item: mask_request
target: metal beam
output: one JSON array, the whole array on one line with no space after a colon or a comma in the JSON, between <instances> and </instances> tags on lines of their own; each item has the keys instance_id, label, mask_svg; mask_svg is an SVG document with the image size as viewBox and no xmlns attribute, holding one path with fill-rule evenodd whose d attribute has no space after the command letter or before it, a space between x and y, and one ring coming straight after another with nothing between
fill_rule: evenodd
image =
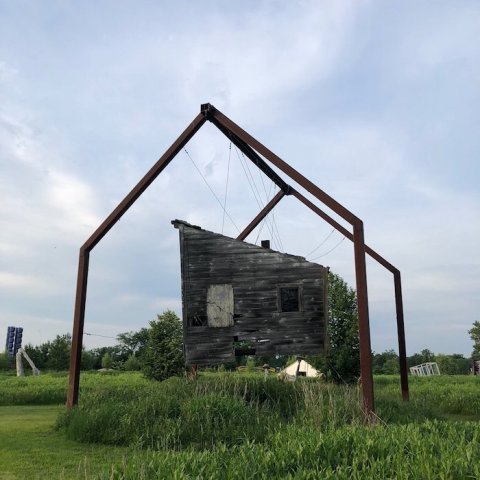
<instances>
[{"instance_id":1,"label":"metal beam","mask_svg":"<svg viewBox=\"0 0 480 480\"><path fill-rule=\"evenodd\" d=\"M403 305L401 281L401 276L400 271L396 270L394 273L394 283L396 304L397 330L399 351L401 386L403 400L408 401L409 397L408 370L407 366L406 347L404 320Z\"/></svg>"},{"instance_id":2,"label":"metal beam","mask_svg":"<svg viewBox=\"0 0 480 480\"><path fill-rule=\"evenodd\" d=\"M396 316L396 320L398 337L399 359L402 399L406 401L409 401L409 394L408 373L406 353L406 344L404 323L403 304L400 271L375 251L367 245L365 245L365 252L380 264L392 273L394 278ZM291 187L291 194L323 219L352 242L354 241L353 235L345 228L295 189Z\"/></svg>"},{"instance_id":3,"label":"metal beam","mask_svg":"<svg viewBox=\"0 0 480 480\"><path fill-rule=\"evenodd\" d=\"M71 408L78 403L81 359L85 311L89 261L89 253L159 175L206 121L204 114L199 113L195 118L175 141L160 158L95 231L80 249L80 254L78 271L72 342L67 400L67 407Z\"/></svg>"},{"instance_id":4,"label":"metal beam","mask_svg":"<svg viewBox=\"0 0 480 480\"><path fill-rule=\"evenodd\" d=\"M357 220L353 226L355 268L357 292L358 319L359 327L360 361L361 378L363 397L363 402L366 415L370 417L370 412L375 412L371 346L370 335L367 282L364 234L363 223Z\"/></svg>"},{"instance_id":5,"label":"metal beam","mask_svg":"<svg viewBox=\"0 0 480 480\"><path fill-rule=\"evenodd\" d=\"M281 191L277 194L254 220L260 221L278 202L283 196L291 193L290 188L268 164L259 156L257 151L274 165L334 211L353 226L353 235L344 228L354 243L358 301L362 380L364 405L367 413L374 411L373 385L371 370L371 356L365 259L365 252L375 255L394 268L374 251L369 252L364 242L363 223L356 216L294 169L216 109L211 104L203 104L200 113L165 153L90 237L80 249L72 345L67 403L68 407L73 407L78 401L81 354L88 275L89 253L156 178L199 129L207 119L211 121L262 171L280 187ZM401 299L400 272L395 269L398 274L395 278L396 300ZM400 310L403 319L403 309L397 305L397 319ZM399 343L401 333L399 325ZM406 392L408 398L408 382Z\"/></svg>"},{"instance_id":6,"label":"metal beam","mask_svg":"<svg viewBox=\"0 0 480 480\"><path fill-rule=\"evenodd\" d=\"M363 401L365 411L368 416L374 412L374 399L369 322L368 301L368 291L366 277L365 246L363 222L351 212L288 164L210 104L204 104L201 108L207 119L221 127L235 135L280 170L353 226L355 266L360 346L360 355Z\"/></svg>"},{"instance_id":7,"label":"metal beam","mask_svg":"<svg viewBox=\"0 0 480 480\"><path fill-rule=\"evenodd\" d=\"M336 229L352 242L354 242L354 235L323 211L290 185L284 182L282 178L277 175L258 154L255 150L219 122L218 123L213 115L210 119L214 125L238 147L245 155L249 159L286 193L294 195L299 200ZM408 380L408 375L405 340L405 327L403 315L403 307L400 277L400 273L398 269L367 245L365 245L365 252L368 254L393 274L395 286L395 301L398 337L398 347L400 370L400 380L402 392L402 397L405 401L409 399ZM243 241L258 224L269 212L276 204L267 209L266 207L253 219L251 223L236 239ZM209 117L208 108L207 106L204 111L206 116ZM366 341L370 344L369 335Z\"/></svg>"},{"instance_id":8,"label":"metal beam","mask_svg":"<svg viewBox=\"0 0 480 480\"><path fill-rule=\"evenodd\" d=\"M248 158L283 191L286 195L290 195L290 187L251 147L231 131L212 118L211 121L227 138L242 151L247 158Z\"/></svg>"},{"instance_id":9,"label":"metal beam","mask_svg":"<svg viewBox=\"0 0 480 480\"><path fill-rule=\"evenodd\" d=\"M338 202L292 167L249 134L218 110L210 104L205 104L208 106L203 106L207 119L216 125L221 125L227 130L231 132L287 175L343 218L352 225L360 219Z\"/></svg>"},{"instance_id":10,"label":"metal beam","mask_svg":"<svg viewBox=\"0 0 480 480\"><path fill-rule=\"evenodd\" d=\"M279 202L285 195L285 194L281 189L270 201L258 214L250 223L240 234L237 238L237 240L245 240L247 237L259 224L270 212Z\"/></svg>"},{"instance_id":11,"label":"metal beam","mask_svg":"<svg viewBox=\"0 0 480 480\"><path fill-rule=\"evenodd\" d=\"M136 185L119 204L105 220L95 231L83 245L91 251L95 246L106 234L158 176L170 162L203 125L206 120L204 115L200 113L195 118L185 130Z\"/></svg>"},{"instance_id":12,"label":"metal beam","mask_svg":"<svg viewBox=\"0 0 480 480\"><path fill-rule=\"evenodd\" d=\"M207 118L225 135L262 171L287 194L293 194L302 202L344 235L346 237L354 243L354 235L316 206L292 187L283 181L266 163L251 146L244 141L222 123L218 121L212 112L218 112L210 104L202 105L202 110ZM404 327L403 308L400 285L400 297L397 293L397 287L396 272L400 273L394 266L372 249L366 245L364 245L365 252L394 274L396 306L396 313L399 349L399 359L402 390L402 398L407 401L409 397L408 386L408 372L406 364L406 353ZM250 225L237 239L244 240L248 235L256 226L257 216L251 223L253 226L250 231L246 232ZM257 221L259 222L264 218L262 217ZM370 344L370 339L365 340ZM258 214L260 216L264 210ZM265 215L270 211L268 210Z\"/></svg>"},{"instance_id":13,"label":"metal beam","mask_svg":"<svg viewBox=\"0 0 480 480\"><path fill-rule=\"evenodd\" d=\"M83 337L85 308L86 302L89 262L89 251L82 247L79 254L79 260L77 280L73 330L72 335L72 345L70 355L70 366L69 381L67 393L67 407L71 408L78 403L80 374L81 361Z\"/></svg>"}]
</instances>

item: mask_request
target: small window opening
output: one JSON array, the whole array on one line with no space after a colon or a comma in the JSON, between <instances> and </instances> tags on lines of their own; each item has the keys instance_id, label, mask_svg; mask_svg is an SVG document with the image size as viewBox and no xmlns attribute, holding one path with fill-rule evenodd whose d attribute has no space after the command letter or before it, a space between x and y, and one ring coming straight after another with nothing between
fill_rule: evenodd
<instances>
[{"instance_id":1,"label":"small window opening","mask_svg":"<svg viewBox=\"0 0 480 480\"><path fill-rule=\"evenodd\" d=\"M280 287L280 312L297 312L300 310L299 289L298 287Z\"/></svg>"}]
</instances>

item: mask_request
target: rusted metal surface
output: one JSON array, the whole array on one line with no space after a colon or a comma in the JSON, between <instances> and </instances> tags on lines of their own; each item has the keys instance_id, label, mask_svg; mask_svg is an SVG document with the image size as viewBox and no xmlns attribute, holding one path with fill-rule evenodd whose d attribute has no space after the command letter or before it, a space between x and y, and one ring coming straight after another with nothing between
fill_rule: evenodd
<instances>
[{"instance_id":1,"label":"rusted metal surface","mask_svg":"<svg viewBox=\"0 0 480 480\"><path fill-rule=\"evenodd\" d=\"M205 116L199 113L191 123L178 138L160 158L120 203L97 229L83 245L89 250L93 249L95 246L108 232L130 207L141 195L167 166L170 162L202 126L205 122Z\"/></svg>"},{"instance_id":2,"label":"rusted metal surface","mask_svg":"<svg viewBox=\"0 0 480 480\"><path fill-rule=\"evenodd\" d=\"M186 364L210 365L233 362L235 357L235 342L248 345L255 355L275 355L318 354L325 350L327 304L324 297L327 269L302 257L281 253L194 227L177 219L172 223L179 229L182 260L182 295Z\"/></svg>"},{"instance_id":3,"label":"rusted metal surface","mask_svg":"<svg viewBox=\"0 0 480 480\"><path fill-rule=\"evenodd\" d=\"M365 251L363 223L357 220L353 226L355 268L357 291L358 318L359 330L360 358L360 365L363 400L365 411L367 415L375 411L374 406L374 392L372 368L372 362L370 336L367 282Z\"/></svg>"},{"instance_id":4,"label":"rusted metal surface","mask_svg":"<svg viewBox=\"0 0 480 480\"><path fill-rule=\"evenodd\" d=\"M355 263L360 345L360 353L363 400L366 413L374 412L373 376L372 372L368 304L368 294L366 278L364 234L362 221L342 205L292 167L210 104L204 104L201 109L207 119L231 132L261 155L306 190L352 225L353 229L354 255Z\"/></svg>"},{"instance_id":5,"label":"rusted metal surface","mask_svg":"<svg viewBox=\"0 0 480 480\"><path fill-rule=\"evenodd\" d=\"M72 337L72 346L70 354L70 368L69 381L67 395L67 407L71 408L78 403L79 389L80 372L84 323L84 317L86 300L88 276L89 260L89 251L82 247L79 254L79 260L76 293L73 330Z\"/></svg>"},{"instance_id":6,"label":"rusted metal surface","mask_svg":"<svg viewBox=\"0 0 480 480\"><path fill-rule=\"evenodd\" d=\"M407 366L406 345L403 308L403 301L402 296L400 271L375 251L367 245L365 245L365 252L393 274L394 279L396 314L396 319L398 338L401 387L402 396L403 400L408 401L409 397L408 370ZM322 210L292 187L291 188L291 195L295 197L299 200L347 238L353 242L354 239L351 233Z\"/></svg>"},{"instance_id":7,"label":"rusted metal surface","mask_svg":"<svg viewBox=\"0 0 480 480\"><path fill-rule=\"evenodd\" d=\"M205 116L200 112L184 131L147 173L94 232L80 249L80 259L77 277L77 285L72 338L67 405L70 409L78 403L80 370L85 312L89 259L89 253L148 187L192 137L205 122Z\"/></svg>"},{"instance_id":8,"label":"rusted metal surface","mask_svg":"<svg viewBox=\"0 0 480 480\"><path fill-rule=\"evenodd\" d=\"M365 263L365 253L369 254L385 267L394 273L397 308L397 323L401 318L401 325L397 325L399 336L399 354L405 361L403 366L401 360L402 391L404 399L408 398L408 379L406 375L405 341L400 276L400 272L374 251L364 244L362 223L355 215L294 169L211 105L203 104L200 113L158 161L84 244L80 250L80 258L77 285L68 396L68 404L70 408L77 403L83 328L88 272L88 263L89 253L104 236L162 171L207 119L213 123L261 170L279 186L283 194L291 194L291 188L266 162L261 155L353 226L354 231L353 235L347 230L320 210L317 213L354 243L359 317L359 325L361 332L362 381L365 407L367 411L373 411L373 385L371 372L370 341L368 318L368 298Z\"/></svg>"},{"instance_id":9,"label":"rusted metal surface","mask_svg":"<svg viewBox=\"0 0 480 480\"><path fill-rule=\"evenodd\" d=\"M270 212L279 202L285 195L285 194L281 189L270 201L259 213L251 222L240 234L237 238L237 240L245 240L248 236L259 224Z\"/></svg>"},{"instance_id":10,"label":"rusted metal surface","mask_svg":"<svg viewBox=\"0 0 480 480\"><path fill-rule=\"evenodd\" d=\"M245 155L264 173L287 195L290 195L289 186L252 148L235 134L212 117L209 117L210 120L234 145L238 147L241 152Z\"/></svg>"},{"instance_id":11,"label":"rusted metal surface","mask_svg":"<svg viewBox=\"0 0 480 480\"><path fill-rule=\"evenodd\" d=\"M397 325L397 332L399 349L400 369L402 396L403 400L408 401L409 397L408 370L407 363L405 334L404 323L403 305L401 281L401 276L400 271L396 270L394 273L394 281L396 305Z\"/></svg>"},{"instance_id":12,"label":"rusted metal surface","mask_svg":"<svg viewBox=\"0 0 480 480\"><path fill-rule=\"evenodd\" d=\"M288 164L240 127L210 104L207 119L216 125L221 125L231 132L265 158L300 185L347 221L353 225L356 220L360 220L355 215L334 199Z\"/></svg>"}]
</instances>

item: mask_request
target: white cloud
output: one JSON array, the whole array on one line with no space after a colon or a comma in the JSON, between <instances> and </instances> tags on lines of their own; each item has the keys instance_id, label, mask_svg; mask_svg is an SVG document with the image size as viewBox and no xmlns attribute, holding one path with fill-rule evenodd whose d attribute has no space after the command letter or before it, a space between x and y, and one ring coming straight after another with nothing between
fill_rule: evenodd
<instances>
[{"instance_id":1,"label":"white cloud","mask_svg":"<svg viewBox=\"0 0 480 480\"><path fill-rule=\"evenodd\" d=\"M57 290L55 285L38 276L24 275L10 272L0 271L0 288L9 291L15 290L24 292L27 296L38 295L50 295Z\"/></svg>"}]
</instances>

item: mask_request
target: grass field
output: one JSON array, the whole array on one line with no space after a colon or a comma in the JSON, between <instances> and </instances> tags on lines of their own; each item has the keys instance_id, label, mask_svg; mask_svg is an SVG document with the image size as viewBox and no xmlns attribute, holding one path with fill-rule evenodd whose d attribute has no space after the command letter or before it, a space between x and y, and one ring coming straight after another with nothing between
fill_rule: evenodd
<instances>
[{"instance_id":1,"label":"grass field","mask_svg":"<svg viewBox=\"0 0 480 480\"><path fill-rule=\"evenodd\" d=\"M411 382L411 403L401 403L397 376L384 376L375 378L379 422L374 426L366 425L358 403L358 388L341 387L308 381L284 384L273 378L264 383L263 377L221 373L202 377L193 382L175 378L159 384L148 382L138 374L101 375L85 374L82 379L80 407L67 416L64 407L67 377L62 375L23 378L0 376L0 478L87 478L110 479L167 478L243 479L270 478L376 478L449 479L480 478L480 380L472 377L413 378Z\"/></svg>"}]
</instances>

